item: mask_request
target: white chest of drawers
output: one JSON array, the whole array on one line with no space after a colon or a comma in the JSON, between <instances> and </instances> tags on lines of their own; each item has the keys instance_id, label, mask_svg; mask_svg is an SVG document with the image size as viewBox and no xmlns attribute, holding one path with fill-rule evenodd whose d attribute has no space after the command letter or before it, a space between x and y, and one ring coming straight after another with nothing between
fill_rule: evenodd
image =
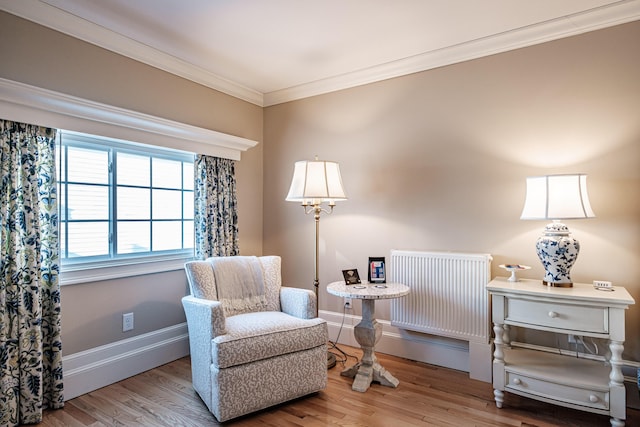
<instances>
[{"instance_id":1,"label":"white chest of drawers","mask_svg":"<svg viewBox=\"0 0 640 427\"><path fill-rule=\"evenodd\" d=\"M558 288L546 287L538 280L522 280L518 282L510 282L505 278L496 278L486 286L492 297L492 319L494 327L495 343L493 366L493 383L496 406L502 407L505 391L539 400L586 411L609 415L613 427L623 426L626 415L625 389L621 370L623 345L625 337L624 310L636 302L623 287L614 287L614 291L601 291L588 284L574 284L572 288ZM608 363L519 347L511 347L507 332L509 326L517 326L531 329L607 339L609 343L610 356Z\"/></svg>"}]
</instances>

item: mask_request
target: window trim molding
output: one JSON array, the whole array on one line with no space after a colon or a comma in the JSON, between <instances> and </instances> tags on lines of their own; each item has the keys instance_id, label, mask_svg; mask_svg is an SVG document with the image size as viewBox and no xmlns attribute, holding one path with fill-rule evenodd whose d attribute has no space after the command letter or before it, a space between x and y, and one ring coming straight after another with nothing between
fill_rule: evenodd
<instances>
[{"instance_id":1,"label":"window trim molding","mask_svg":"<svg viewBox=\"0 0 640 427\"><path fill-rule=\"evenodd\" d=\"M180 150L193 153L204 154L240 161L241 153L257 145L257 141L194 126L122 108L96 102L6 79L0 77L0 117L10 120L69 130Z\"/></svg>"},{"instance_id":2,"label":"window trim molding","mask_svg":"<svg viewBox=\"0 0 640 427\"><path fill-rule=\"evenodd\" d=\"M59 282L61 286L69 285L82 284L93 282L110 280L128 277L173 271L183 270L186 262L194 259L193 255L175 254L163 255L135 258L118 261L112 260L89 264L65 265L59 275Z\"/></svg>"}]
</instances>

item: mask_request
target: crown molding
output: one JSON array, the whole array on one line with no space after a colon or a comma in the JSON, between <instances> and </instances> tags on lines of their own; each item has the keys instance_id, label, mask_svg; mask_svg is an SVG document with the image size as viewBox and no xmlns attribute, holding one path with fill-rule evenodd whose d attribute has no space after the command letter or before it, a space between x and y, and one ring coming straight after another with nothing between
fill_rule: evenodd
<instances>
[{"instance_id":1,"label":"crown molding","mask_svg":"<svg viewBox=\"0 0 640 427\"><path fill-rule=\"evenodd\" d=\"M466 61L559 39L630 22L640 20L640 0L627 0L575 14L491 36L424 53L414 56L346 74L264 94L264 107L345 89Z\"/></svg>"},{"instance_id":2,"label":"crown molding","mask_svg":"<svg viewBox=\"0 0 640 427\"><path fill-rule=\"evenodd\" d=\"M0 115L3 119L37 124L44 126L82 132L189 152L212 155L240 161L241 152L255 146L259 142L194 126L84 99L6 79L0 78Z\"/></svg>"},{"instance_id":3,"label":"crown molding","mask_svg":"<svg viewBox=\"0 0 640 427\"><path fill-rule=\"evenodd\" d=\"M38 0L0 0L0 9L81 40L149 65L259 106L263 106L263 94L259 92L221 77L215 74L182 60L100 26Z\"/></svg>"},{"instance_id":4,"label":"crown molding","mask_svg":"<svg viewBox=\"0 0 640 427\"><path fill-rule=\"evenodd\" d=\"M228 80L181 60L37 0L0 0L0 9L82 40L123 55L259 106L268 106L345 89L444 66L559 39L633 21L640 20L640 0L624 0L589 10L495 35L424 53L372 67L264 94Z\"/></svg>"}]
</instances>

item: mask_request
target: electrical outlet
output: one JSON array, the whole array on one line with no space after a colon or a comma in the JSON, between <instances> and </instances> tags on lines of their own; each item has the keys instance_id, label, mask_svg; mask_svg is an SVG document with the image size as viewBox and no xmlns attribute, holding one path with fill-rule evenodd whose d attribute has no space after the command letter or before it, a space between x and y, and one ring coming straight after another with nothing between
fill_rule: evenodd
<instances>
[{"instance_id":1,"label":"electrical outlet","mask_svg":"<svg viewBox=\"0 0 640 427\"><path fill-rule=\"evenodd\" d=\"M132 313L124 313L122 319L122 328L123 332L125 332L130 331L134 329L134 314Z\"/></svg>"},{"instance_id":2,"label":"electrical outlet","mask_svg":"<svg viewBox=\"0 0 640 427\"><path fill-rule=\"evenodd\" d=\"M347 297L345 297L344 300L344 308L347 309L352 309L352 299Z\"/></svg>"}]
</instances>

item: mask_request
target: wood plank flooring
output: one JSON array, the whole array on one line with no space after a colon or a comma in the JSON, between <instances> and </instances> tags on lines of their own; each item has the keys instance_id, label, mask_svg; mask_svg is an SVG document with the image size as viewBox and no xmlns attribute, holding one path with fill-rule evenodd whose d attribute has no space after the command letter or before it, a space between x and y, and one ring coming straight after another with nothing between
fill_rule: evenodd
<instances>
[{"instance_id":1,"label":"wood plank flooring","mask_svg":"<svg viewBox=\"0 0 640 427\"><path fill-rule=\"evenodd\" d=\"M341 364L330 370L328 387L323 391L225 423L224 426L349 426L392 427L415 426L475 426L479 427L500 426L563 426L590 427L610 425L608 417L559 407L507 394L504 407L497 410L493 398L493 391L490 384L469 379L466 373L377 353L380 363L401 381L396 389L375 384L365 393L351 391L352 379L340 376ZM191 387L190 361L187 357L68 401L63 409L47 411L40 426L88 427L113 426L220 426ZM640 426L640 410L627 409L627 426ZM360 350L340 345L347 353L360 357ZM345 366L353 365L355 359L350 359Z\"/></svg>"}]
</instances>

